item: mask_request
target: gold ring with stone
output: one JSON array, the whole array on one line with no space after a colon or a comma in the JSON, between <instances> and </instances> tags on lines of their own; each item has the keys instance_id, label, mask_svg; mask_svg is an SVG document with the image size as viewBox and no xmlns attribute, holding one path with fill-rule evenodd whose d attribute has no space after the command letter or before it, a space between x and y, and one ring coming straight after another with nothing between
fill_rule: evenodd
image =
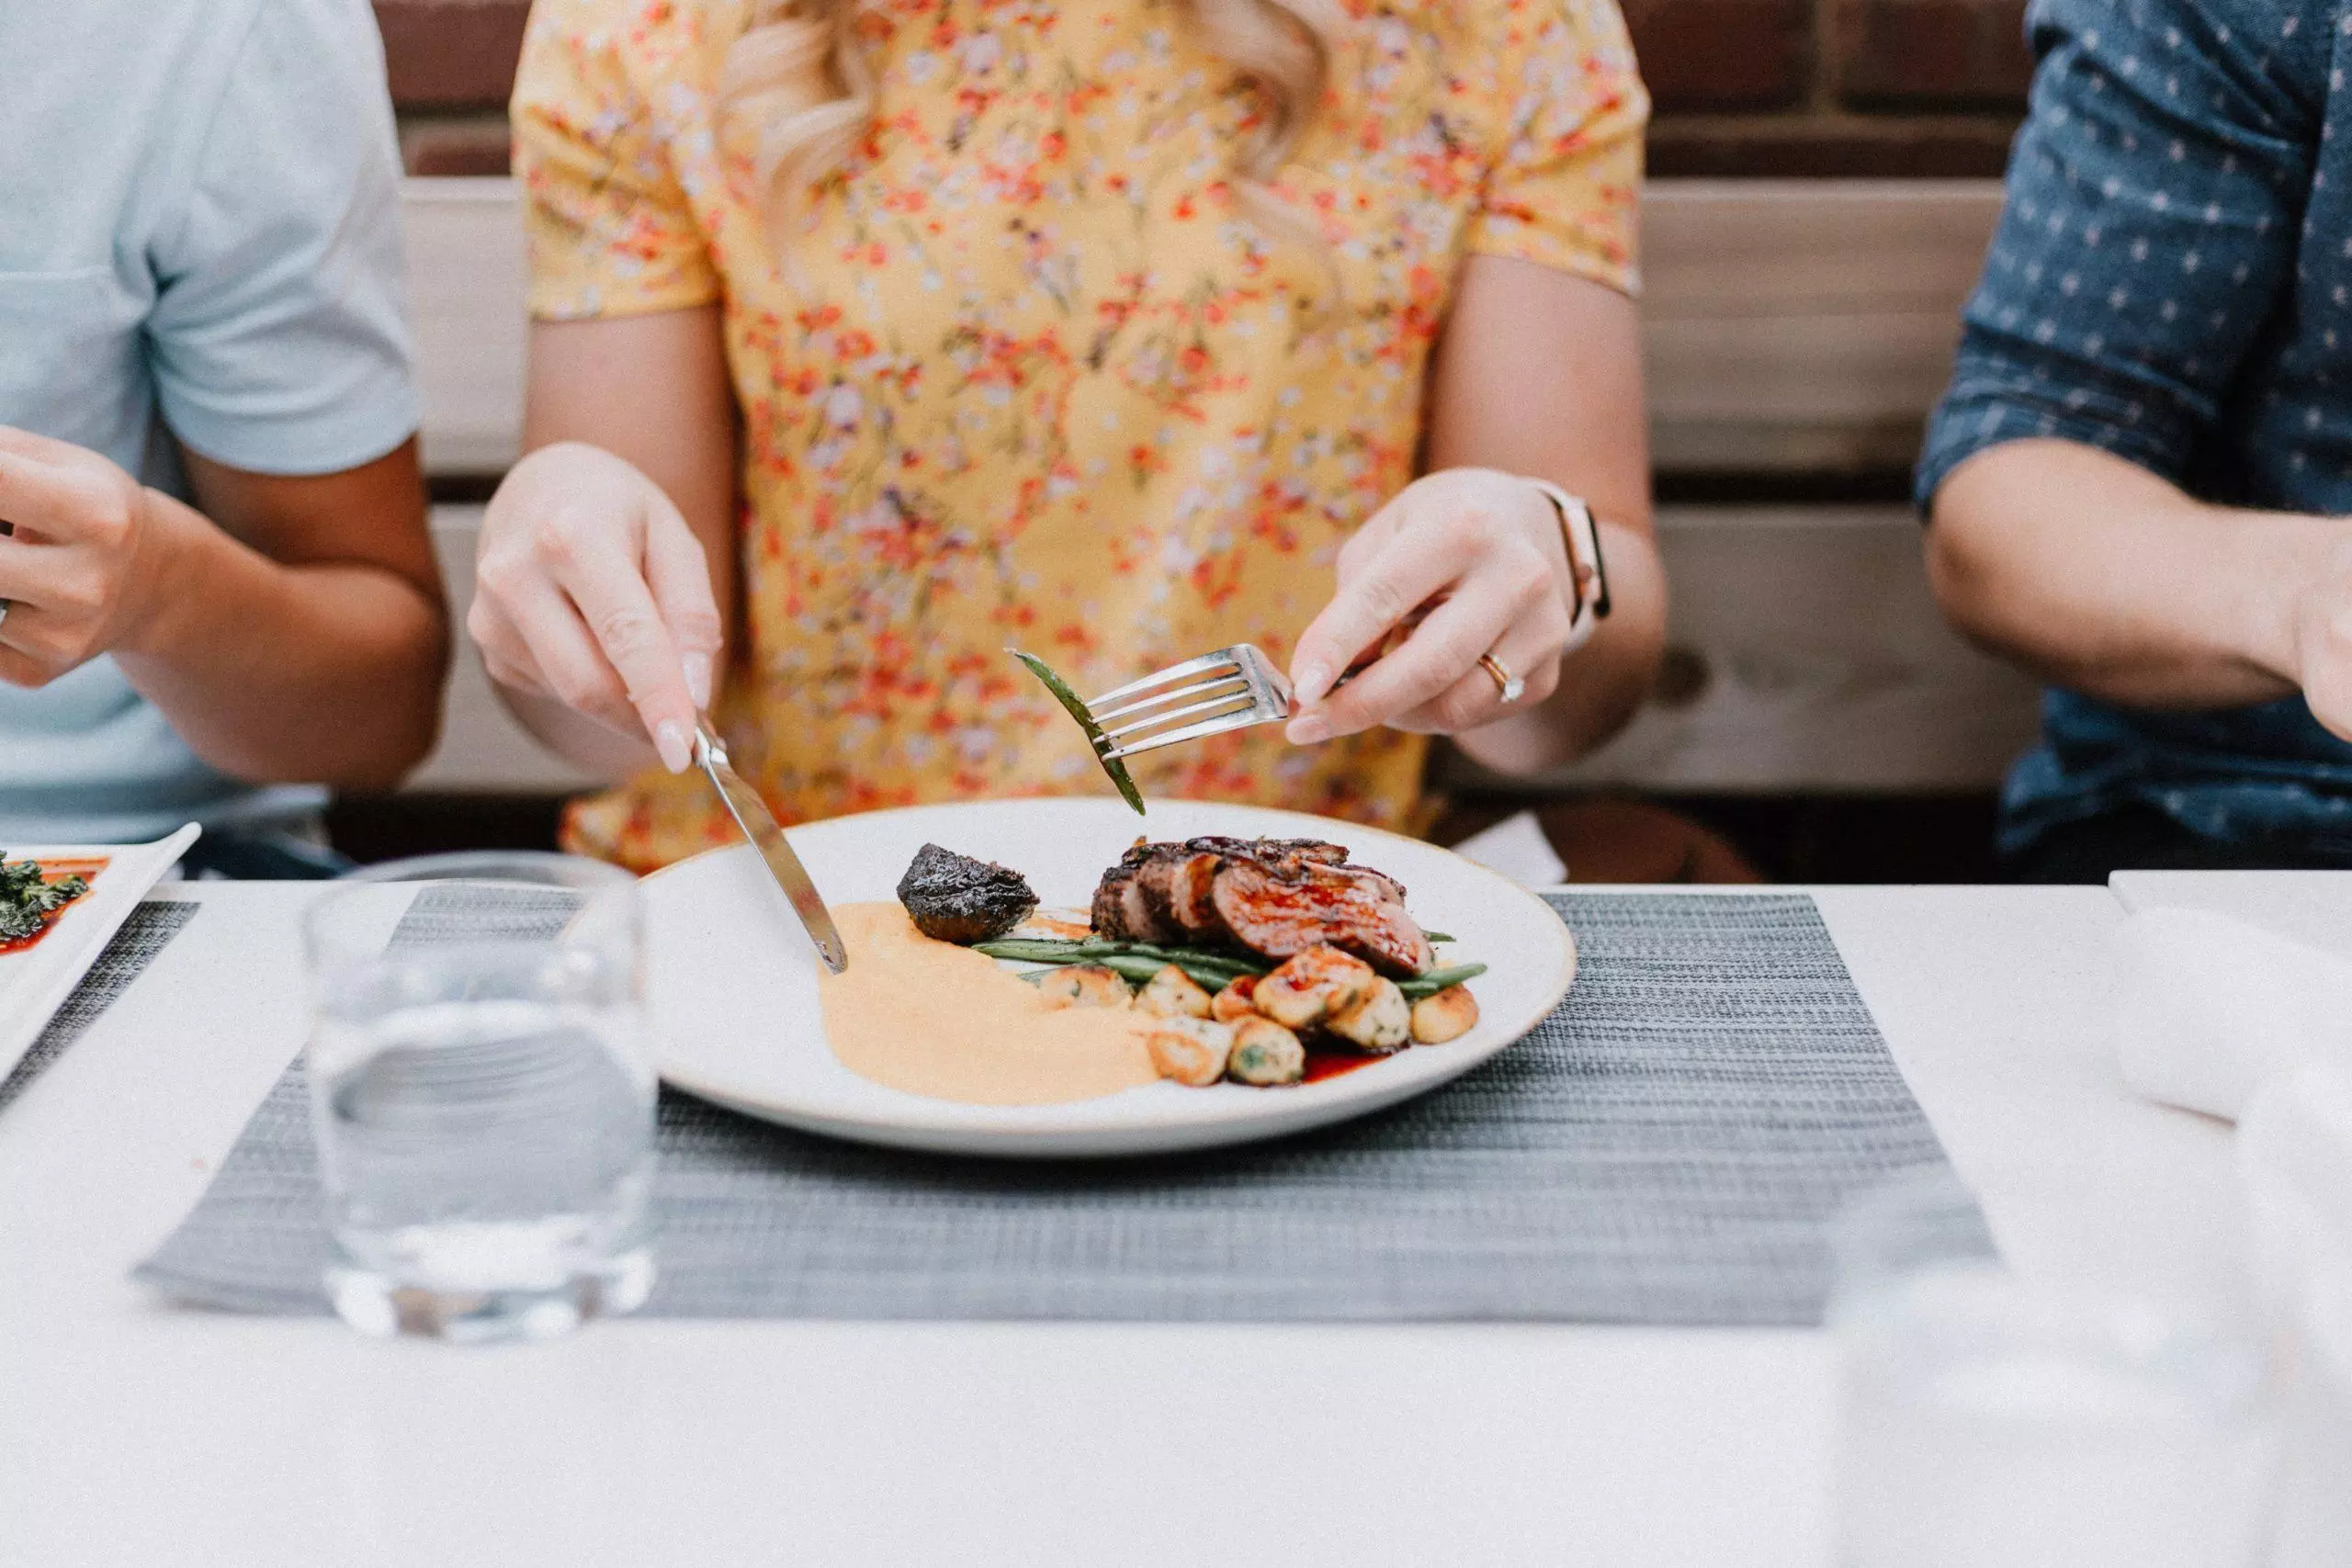
<instances>
[{"instance_id":1,"label":"gold ring with stone","mask_svg":"<svg viewBox=\"0 0 2352 1568\"><path fill-rule=\"evenodd\" d=\"M1498 657L1491 652L1479 656L1478 664L1497 684L1500 702L1505 705L1514 703L1523 694L1525 681L1512 673Z\"/></svg>"}]
</instances>

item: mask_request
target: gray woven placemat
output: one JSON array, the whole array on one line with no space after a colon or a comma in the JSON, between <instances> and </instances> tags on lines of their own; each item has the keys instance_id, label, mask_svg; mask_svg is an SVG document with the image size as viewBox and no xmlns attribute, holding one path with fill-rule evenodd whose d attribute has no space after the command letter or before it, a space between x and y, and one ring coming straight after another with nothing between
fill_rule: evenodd
<instances>
[{"instance_id":1,"label":"gray woven placemat","mask_svg":"<svg viewBox=\"0 0 2352 1568\"><path fill-rule=\"evenodd\" d=\"M200 906L191 901L144 900L134 908L62 1006L0 1085L0 1110L10 1104L62 1055L130 986L196 914Z\"/></svg>"},{"instance_id":2,"label":"gray woven placemat","mask_svg":"<svg viewBox=\"0 0 2352 1568\"><path fill-rule=\"evenodd\" d=\"M1529 1037L1456 1084L1372 1118L1272 1145L1150 1160L1042 1165L908 1155L798 1135L665 1092L655 1194L661 1280L647 1313L684 1317L1031 1318L1269 1320L1546 1319L1696 1325L1815 1324L1828 1285L1824 1224L1844 1194L1897 1169L1942 1160L1941 1147L1897 1072L1811 900L1800 895L1568 895L1553 899L1579 937L1582 970L1568 1001ZM273 1090L193 1214L139 1273L170 1293L208 1304L274 1312L322 1312L315 1166L299 1063ZM417 919L445 920L463 911L422 908Z\"/></svg>"}]
</instances>

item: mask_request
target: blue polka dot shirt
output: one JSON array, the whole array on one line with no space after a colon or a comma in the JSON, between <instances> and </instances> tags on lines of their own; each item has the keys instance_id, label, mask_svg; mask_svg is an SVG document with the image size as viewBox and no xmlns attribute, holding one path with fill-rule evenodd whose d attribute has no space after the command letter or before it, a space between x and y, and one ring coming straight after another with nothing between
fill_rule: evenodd
<instances>
[{"instance_id":1,"label":"blue polka dot shirt","mask_svg":"<svg viewBox=\"0 0 2352 1568\"><path fill-rule=\"evenodd\" d=\"M2038 62L2028 120L2012 151L2005 211L1969 304L1954 378L1930 423L1917 481L1922 505L1959 461L2005 440L2052 436L2102 447L2215 502L2261 509L2352 513L2352 7L2269 0L2036 0L2027 21ZM2319 728L2300 698L2210 713L2151 713L2055 690L2044 696L2042 742L2013 770L2004 798L2003 848L2018 851L2053 826L2142 803L2209 837L2236 840L2270 835L2352 840L2352 749Z\"/></svg>"}]
</instances>

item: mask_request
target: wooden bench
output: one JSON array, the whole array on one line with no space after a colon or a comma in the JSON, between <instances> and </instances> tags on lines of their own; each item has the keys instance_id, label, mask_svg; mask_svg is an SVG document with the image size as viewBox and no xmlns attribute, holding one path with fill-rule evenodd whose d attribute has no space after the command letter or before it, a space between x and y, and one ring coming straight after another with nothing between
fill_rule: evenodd
<instances>
[{"instance_id":1,"label":"wooden bench","mask_svg":"<svg viewBox=\"0 0 2352 1568\"><path fill-rule=\"evenodd\" d=\"M1873 503L1668 504L1658 520L1673 594L1670 668L1655 701L1622 738L1545 786L1619 785L1698 793L1917 792L1987 788L2034 732L2031 682L1969 649L1940 622L1923 577L1917 519L1892 500ZM1742 483L1888 473L1907 465L1949 367L1959 304L1973 281L1999 205L1994 182L1681 182L1654 184L1645 201L1645 342L1656 463L1662 476L1736 497ZM426 461L435 476L496 476L517 452L524 335L521 246L513 184L498 179L415 179L405 190L410 273L422 365ZM551 793L584 784L506 721L469 650L462 648L443 741L410 788L444 793ZM469 597L476 507L443 506L435 513L435 536L459 606Z\"/></svg>"}]
</instances>

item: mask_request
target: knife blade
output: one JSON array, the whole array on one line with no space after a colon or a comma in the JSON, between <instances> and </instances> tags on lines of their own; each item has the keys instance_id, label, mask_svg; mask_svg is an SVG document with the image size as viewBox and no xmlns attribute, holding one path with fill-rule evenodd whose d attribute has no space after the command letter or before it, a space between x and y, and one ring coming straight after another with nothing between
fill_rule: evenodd
<instances>
[{"instance_id":1,"label":"knife blade","mask_svg":"<svg viewBox=\"0 0 2352 1568\"><path fill-rule=\"evenodd\" d=\"M707 724L696 725L695 759L719 793L728 811L763 859L773 878L800 920L822 961L832 974L843 973L847 965L846 948L821 897L805 868L760 796L732 770L725 748Z\"/></svg>"}]
</instances>

